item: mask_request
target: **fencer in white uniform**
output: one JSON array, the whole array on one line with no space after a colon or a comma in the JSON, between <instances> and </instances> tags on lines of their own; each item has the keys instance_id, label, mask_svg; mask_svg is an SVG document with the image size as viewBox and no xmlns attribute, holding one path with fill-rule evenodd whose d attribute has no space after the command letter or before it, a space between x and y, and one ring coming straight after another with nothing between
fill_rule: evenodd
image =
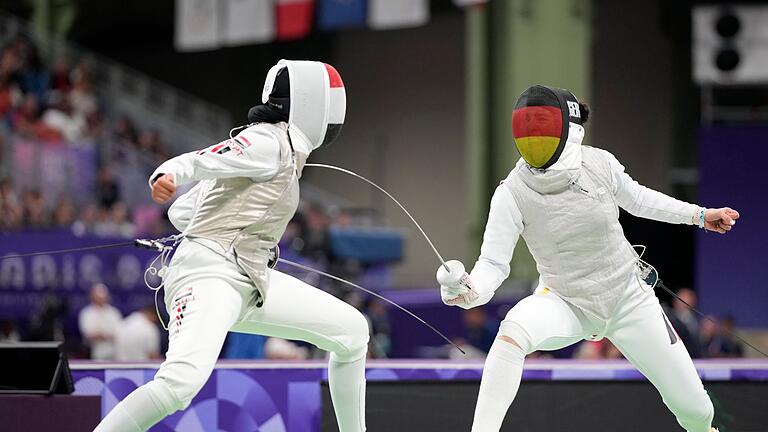
<instances>
[{"instance_id":1,"label":"fencer in white uniform","mask_svg":"<svg viewBox=\"0 0 768 432\"><path fill-rule=\"evenodd\" d=\"M522 157L493 195L480 256L471 272L467 274L461 261L449 261L450 272L440 267L437 274L444 303L468 309L487 303L509 274L509 263L519 236L523 237L536 262L540 278L535 292L515 305L506 316L486 360L472 427L473 432L498 431L520 385L524 357L534 351L559 349L581 341L608 338L624 355L656 387L681 426L689 432L710 432L714 409L690 357L665 315L651 287L646 284L639 267L639 257L624 235L618 220L620 207L636 216L674 224L688 224L723 233L731 229L740 215L730 208L709 209L686 203L640 185L630 177L612 154L604 150L581 145L589 109L567 90L533 85L520 96L513 113L513 132L515 143Z\"/></svg>"},{"instance_id":2,"label":"fencer in white uniform","mask_svg":"<svg viewBox=\"0 0 768 432\"><path fill-rule=\"evenodd\" d=\"M268 268L269 250L276 245L295 211L299 200L298 181L307 158L312 151L334 140L344 120L346 100L342 80L334 67L320 62L282 60L267 74L262 103L249 111L250 126L233 138L198 152L183 154L162 164L150 177L154 200L161 202L169 201L178 186L199 181L190 191L178 199L169 210L169 219L185 235L168 268L164 269L165 304L170 316L168 352L154 379L131 393L102 420L96 431L143 431L175 411L185 409L210 376L228 331L250 333L306 341L330 352L329 373L330 390L340 431L365 431L365 362L369 332L365 317L350 305L289 275Z\"/></svg>"}]
</instances>

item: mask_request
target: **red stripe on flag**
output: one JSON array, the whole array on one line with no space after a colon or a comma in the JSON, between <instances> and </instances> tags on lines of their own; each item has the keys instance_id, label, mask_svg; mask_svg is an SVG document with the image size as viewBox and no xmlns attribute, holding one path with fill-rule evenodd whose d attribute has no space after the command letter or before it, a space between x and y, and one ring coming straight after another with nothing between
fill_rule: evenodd
<instances>
[{"instance_id":1,"label":"red stripe on flag","mask_svg":"<svg viewBox=\"0 0 768 432\"><path fill-rule=\"evenodd\" d=\"M324 63L329 76L329 81L331 89L332 88L344 87L343 82L340 75L334 67L326 63Z\"/></svg>"},{"instance_id":2,"label":"red stripe on flag","mask_svg":"<svg viewBox=\"0 0 768 432\"><path fill-rule=\"evenodd\" d=\"M314 0L283 0L278 2L276 9L277 35L277 40L287 40L300 39L306 37L311 31L314 14Z\"/></svg>"},{"instance_id":3,"label":"red stripe on flag","mask_svg":"<svg viewBox=\"0 0 768 432\"><path fill-rule=\"evenodd\" d=\"M530 106L514 109L512 117L512 124L513 134L515 138L519 138L533 136L541 136L560 137L562 132L562 112L557 108L549 106Z\"/></svg>"}]
</instances>

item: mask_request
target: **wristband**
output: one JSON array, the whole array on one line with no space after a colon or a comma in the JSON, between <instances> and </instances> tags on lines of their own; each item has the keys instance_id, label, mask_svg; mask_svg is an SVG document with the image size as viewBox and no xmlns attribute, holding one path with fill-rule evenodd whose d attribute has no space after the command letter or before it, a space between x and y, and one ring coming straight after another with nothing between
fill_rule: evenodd
<instances>
[{"instance_id":1,"label":"wristband","mask_svg":"<svg viewBox=\"0 0 768 432\"><path fill-rule=\"evenodd\" d=\"M705 208L701 208L699 212L698 223L699 228L704 229L705 225L705 214L706 210Z\"/></svg>"}]
</instances>

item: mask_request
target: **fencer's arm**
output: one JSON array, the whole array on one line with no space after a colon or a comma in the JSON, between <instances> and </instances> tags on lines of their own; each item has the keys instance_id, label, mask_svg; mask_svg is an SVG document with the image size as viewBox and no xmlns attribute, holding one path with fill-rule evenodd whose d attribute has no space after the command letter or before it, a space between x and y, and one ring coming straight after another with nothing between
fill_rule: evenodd
<instances>
[{"instance_id":1,"label":"fencer's arm","mask_svg":"<svg viewBox=\"0 0 768 432\"><path fill-rule=\"evenodd\" d=\"M675 224L698 224L700 211L706 210L702 207L679 200L662 193L641 185L625 172L624 166L611 154L606 151L611 167L615 188L613 192L619 206L635 216Z\"/></svg>"},{"instance_id":2,"label":"fencer's arm","mask_svg":"<svg viewBox=\"0 0 768 432\"><path fill-rule=\"evenodd\" d=\"M247 177L257 182L267 181L276 175L279 168L280 158L280 146L276 138L268 130L256 126L247 129L233 139L229 139L200 151L186 153L173 158L160 165L152 174L149 179L150 188L154 181L164 174L172 174L176 187L195 181L209 179L241 177Z\"/></svg>"},{"instance_id":3,"label":"fencer's arm","mask_svg":"<svg viewBox=\"0 0 768 432\"><path fill-rule=\"evenodd\" d=\"M502 183L497 187L492 199L489 215L484 234L480 256L470 274L470 278L478 294L478 299L472 302L471 308L489 302L496 290L509 275L510 269L510 262L520 235L523 230L523 219L522 214L508 186Z\"/></svg>"}]
</instances>

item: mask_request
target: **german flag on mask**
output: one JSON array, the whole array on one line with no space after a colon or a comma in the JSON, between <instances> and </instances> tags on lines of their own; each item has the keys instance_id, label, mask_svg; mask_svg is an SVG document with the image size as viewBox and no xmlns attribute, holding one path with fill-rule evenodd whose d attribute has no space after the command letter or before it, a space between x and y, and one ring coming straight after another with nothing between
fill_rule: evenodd
<instances>
[{"instance_id":1,"label":"german flag on mask","mask_svg":"<svg viewBox=\"0 0 768 432\"><path fill-rule=\"evenodd\" d=\"M568 137L569 123L582 124L578 101L569 90L548 87L539 85L533 85L523 92L518 99L512 115L512 130L515 144L521 156L531 166L540 169L545 169L555 163L562 152Z\"/></svg>"}]
</instances>

